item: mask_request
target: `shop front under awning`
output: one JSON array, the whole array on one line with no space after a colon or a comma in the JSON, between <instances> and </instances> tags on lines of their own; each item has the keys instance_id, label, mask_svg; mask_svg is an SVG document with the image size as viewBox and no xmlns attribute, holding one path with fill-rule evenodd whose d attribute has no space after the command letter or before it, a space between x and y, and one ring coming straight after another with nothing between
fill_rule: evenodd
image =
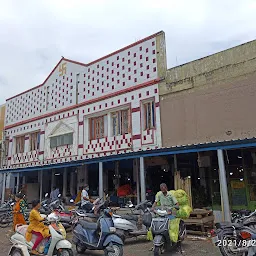
<instances>
[{"instance_id":1,"label":"shop front under awning","mask_svg":"<svg viewBox=\"0 0 256 256\"><path fill-rule=\"evenodd\" d=\"M143 157L151 157L171 155L180 154L200 152L207 151L212 151L220 149L225 150L231 149L246 148L251 148L256 147L256 137L251 139L236 140L226 141L222 141L206 143L189 145L185 145L155 149L144 151L140 151L129 153L122 153L115 155L103 157L73 161L62 163L54 163L46 165L37 166L20 168L14 169L4 169L0 170L0 172L11 172L15 173L20 172L25 172L38 171L63 168L79 166L89 164L93 164L101 162L105 162L118 161L128 159L133 159Z\"/></svg>"}]
</instances>

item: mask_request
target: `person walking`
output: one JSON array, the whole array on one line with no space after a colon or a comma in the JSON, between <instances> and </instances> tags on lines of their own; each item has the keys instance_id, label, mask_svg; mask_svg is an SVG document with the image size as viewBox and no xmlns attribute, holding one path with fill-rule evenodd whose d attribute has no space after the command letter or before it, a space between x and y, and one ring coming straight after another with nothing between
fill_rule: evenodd
<instances>
[{"instance_id":1,"label":"person walking","mask_svg":"<svg viewBox=\"0 0 256 256\"><path fill-rule=\"evenodd\" d=\"M13 208L13 231L15 231L17 225L26 225L26 222L24 217L24 213L26 209L26 205L23 199L23 198L22 194L18 194L15 196L15 200L16 202Z\"/></svg>"}]
</instances>

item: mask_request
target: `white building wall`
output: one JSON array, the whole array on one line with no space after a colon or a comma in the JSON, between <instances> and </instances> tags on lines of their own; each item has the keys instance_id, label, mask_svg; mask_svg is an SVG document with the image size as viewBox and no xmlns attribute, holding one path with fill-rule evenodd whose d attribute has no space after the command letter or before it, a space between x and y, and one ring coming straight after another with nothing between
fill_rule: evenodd
<instances>
[{"instance_id":1,"label":"white building wall","mask_svg":"<svg viewBox=\"0 0 256 256\"><path fill-rule=\"evenodd\" d=\"M6 135L9 140L8 166L4 168L17 168L78 160L156 148L161 147L161 133L158 86L158 73L157 40L155 35L93 62L88 64L83 64L65 59L60 61L42 85L7 100L6 121ZM112 136L111 121L111 113L123 107L130 109L131 131L128 135ZM102 115L105 112L108 116L108 138L97 140L89 140L88 128L88 121L90 117ZM40 131L40 150L29 152L29 139L25 140L25 153L15 154L15 138L20 135L24 135L29 138L30 133ZM155 113L156 127L151 130L142 130L143 102L152 99L155 103ZM50 135L66 132L71 129L75 137L72 146L59 147L55 149L50 149Z\"/></svg>"}]
</instances>

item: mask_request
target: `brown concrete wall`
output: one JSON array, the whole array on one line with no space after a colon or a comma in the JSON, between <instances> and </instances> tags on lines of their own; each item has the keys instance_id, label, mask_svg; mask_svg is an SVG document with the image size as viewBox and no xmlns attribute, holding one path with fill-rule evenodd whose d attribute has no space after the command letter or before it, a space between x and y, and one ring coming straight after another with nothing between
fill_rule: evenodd
<instances>
[{"instance_id":1,"label":"brown concrete wall","mask_svg":"<svg viewBox=\"0 0 256 256\"><path fill-rule=\"evenodd\" d=\"M1 105L0 108L0 141L2 140L2 136L4 127L5 113L5 105Z\"/></svg>"},{"instance_id":2,"label":"brown concrete wall","mask_svg":"<svg viewBox=\"0 0 256 256\"><path fill-rule=\"evenodd\" d=\"M166 77L166 84L160 84L160 104L161 116L162 138L164 147L180 145L237 139L256 137L256 119L254 116L254 109L256 109L256 40L247 44L239 46L217 54L168 70Z\"/></svg>"}]
</instances>

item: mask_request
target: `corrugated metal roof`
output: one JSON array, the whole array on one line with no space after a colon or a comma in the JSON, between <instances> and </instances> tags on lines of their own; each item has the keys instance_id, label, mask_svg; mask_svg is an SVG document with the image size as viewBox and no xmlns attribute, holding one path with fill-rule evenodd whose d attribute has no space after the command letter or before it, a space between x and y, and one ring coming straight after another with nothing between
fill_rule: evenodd
<instances>
[{"instance_id":1,"label":"corrugated metal roof","mask_svg":"<svg viewBox=\"0 0 256 256\"><path fill-rule=\"evenodd\" d=\"M243 148L256 147L256 138L251 138L251 139L220 141L205 143L194 144L180 145L175 146L149 150L145 151L138 151L130 153L122 153L115 155L103 157L73 161L62 163L60 163L30 167L19 168L15 169L2 169L1 172L21 172L46 170L53 169L57 169L67 167L71 167L80 166L86 164L90 164L102 162L118 161L126 159L133 159L141 157L149 157L171 155L177 154L192 153L206 151L211 151L219 149L227 150L234 149Z\"/></svg>"}]
</instances>

